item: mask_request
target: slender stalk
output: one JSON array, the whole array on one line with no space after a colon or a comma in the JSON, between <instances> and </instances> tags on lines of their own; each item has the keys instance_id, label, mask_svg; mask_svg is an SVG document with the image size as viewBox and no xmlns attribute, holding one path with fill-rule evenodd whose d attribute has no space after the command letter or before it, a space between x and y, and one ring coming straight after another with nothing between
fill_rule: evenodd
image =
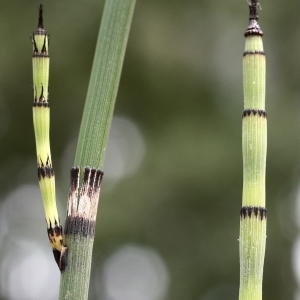
<instances>
[{"instance_id":1,"label":"slender stalk","mask_svg":"<svg viewBox=\"0 0 300 300\"><path fill-rule=\"evenodd\" d=\"M39 183L42 195L44 205L48 236L52 247L55 259L60 268L60 258L63 247L62 227L60 226L58 213L56 204L55 187L54 171L51 158L49 133L50 127L50 107L48 95L49 68L48 37L43 24L43 6L40 4L39 11L38 29L33 34L32 38L33 48L33 57L32 61L33 65L33 87L34 91L33 114L33 119L35 135Z\"/></svg>"},{"instance_id":2,"label":"slender stalk","mask_svg":"<svg viewBox=\"0 0 300 300\"><path fill-rule=\"evenodd\" d=\"M75 167L71 171L71 183L68 202L65 232L65 242L68 248L67 266L61 276L60 299L87 299L91 266L92 250L95 232L97 207L103 173L100 169L103 165L107 143L123 62L134 8L135 0L107 0L105 4L93 65L79 136L75 160Z\"/></svg>"},{"instance_id":3,"label":"slender stalk","mask_svg":"<svg viewBox=\"0 0 300 300\"><path fill-rule=\"evenodd\" d=\"M252 0L249 2L250 14L249 25L245 33L246 42L243 60L244 90L244 103L242 136L243 150L243 192L242 207L240 213L240 285L239 300L257 300L262 299L262 284L266 237L266 225L267 211L265 207L265 175L266 159L267 137L267 121L265 109L265 55L263 49L262 39L263 33L258 24L258 10L260 7L257 0Z\"/></svg>"}]
</instances>

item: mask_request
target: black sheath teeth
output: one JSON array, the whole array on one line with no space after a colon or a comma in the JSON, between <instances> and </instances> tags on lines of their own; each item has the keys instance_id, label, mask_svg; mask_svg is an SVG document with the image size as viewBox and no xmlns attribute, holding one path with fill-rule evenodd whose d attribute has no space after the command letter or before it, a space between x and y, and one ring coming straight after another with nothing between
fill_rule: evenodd
<instances>
[{"instance_id":1,"label":"black sheath teeth","mask_svg":"<svg viewBox=\"0 0 300 300\"><path fill-rule=\"evenodd\" d=\"M89 179L90 171L90 167L85 167L84 171L83 184L84 185L88 183Z\"/></svg>"},{"instance_id":2,"label":"black sheath teeth","mask_svg":"<svg viewBox=\"0 0 300 300\"><path fill-rule=\"evenodd\" d=\"M267 114L265 110L255 109L245 109L242 114L242 116L243 118L247 116L250 116L252 113L255 117L256 113L258 116L266 118L267 116Z\"/></svg>"},{"instance_id":3,"label":"black sheath teeth","mask_svg":"<svg viewBox=\"0 0 300 300\"><path fill-rule=\"evenodd\" d=\"M96 168L95 170L94 168L90 170L90 174L89 187L92 188L93 188L94 184L95 176L96 172Z\"/></svg>"},{"instance_id":4,"label":"black sheath teeth","mask_svg":"<svg viewBox=\"0 0 300 300\"><path fill-rule=\"evenodd\" d=\"M62 233L62 226L55 225L53 228L51 225L51 227L47 229L47 231L49 235L54 237L55 236L60 236Z\"/></svg>"},{"instance_id":5,"label":"black sheath teeth","mask_svg":"<svg viewBox=\"0 0 300 300\"><path fill-rule=\"evenodd\" d=\"M44 179L45 177L52 178L50 177L54 176L54 169L50 166L41 166L43 167L38 167L38 176L39 180Z\"/></svg>"},{"instance_id":6,"label":"black sheath teeth","mask_svg":"<svg viewBox=\"0 0 300 300\"><path fill-rule=\"evenodd\" d=\"M68 209L65 230L65 234L79 234L85 236L93 236L95 231L95 214L97 210L98 200L100 191L100 187L102 180L104 174L102 170L94 168L86 167L84 168L84 172L81 184L80 181L80 167L73 167L71 170L71 179L69 195ZM79 206L80 201L81 197L85 201L90 201L90 206L83 203L83 205Z\"/></svg>"},{"instance_id":7,"label":"black sheath teeth","mask_svg":"<svg viewBox=\"0 0 300 300\"><path fill-rule=\"evenodd\" d=\"M84 185L86 185L93 189L99 187L102 181L103 175L104 177L104 173L102 170L88 167L85 167L84 171L83 184Z\"/></svg>"},{"instance_id":8,"label":"black sheath teeth","mask_svg":"<svg viewBox=\"0 0 300 300\"><path fill-rule=\"evenodd\" d=\"M267 218L267 210L265 207L255 206L245 206L241 208L240 213L240 217L244 219L246 218L250 218L253 216L257 217L255 218L260 218L260 220L263 220Z\"/></svg>"},{"instance_id":9,"label":"black sheath teeth","mask_svg":"<svg viewBox=\"0 0 300 300\"><path fill-rule=\"evenodd\" d=\"M33 53L34 51L34 55L32 56L35 56L35 54L38 54L38 50L35 39L34 38L35 33L33 33L32 37L30 37L34 48Z\"/></svg>"},{"instance_id":10,"label":"black sheath teeth","mask_svg":"<svg viewBox=\"0 0 300 300\"><path fill-rule=\"evenodd\" d=\"M97 170L96 175L96 183L98 188L100 187L104 174L105 173L101 170Z\"/></svg>"},{"instance_id":11,"label":"black sheath teeth","mask_svg":"<svg viewBox=\"0 0 300 300\"><path fill-rule=\"evenodd\" d=\"M71 170L71 175L70 190L73 192L77 190L79 185L79 179L80 171L79 167L73 167Z\"/></svg>"}]
</instances>

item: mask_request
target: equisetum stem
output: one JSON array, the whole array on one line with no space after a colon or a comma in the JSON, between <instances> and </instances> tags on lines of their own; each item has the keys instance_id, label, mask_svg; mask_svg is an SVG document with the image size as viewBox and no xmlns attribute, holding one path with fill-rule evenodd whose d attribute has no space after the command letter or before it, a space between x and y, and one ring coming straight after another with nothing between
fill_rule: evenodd
<instances>
[{"instance_id":1,"label":"equisetum stem","mask_svg":"<svg viewBox=\"0 0 300 300\"><path fill-rule=\"evenodd\" d=\"M129 32L135 4L135 0L107 0L105 3L97 42L91 76L77 145L74 166L71 170L71 180L67 210L67 215L64 234L65 242L68 248L67 266L61 277L59 299L83 300L88 298L89 283L92 263L92 254L96 225L96 217L101 183L103 176L102 168L114 109Z\"/></svg>"},{"instance_id":2,"label":"equisetum stem","mask_svg":"<svg viewBox=\"0 0 300 300\"><path fill-rule=\"evenodd\" d=\"M50 147L49 130L50 132L50 109L48 93L49 71L49 52L48 54L49 38L43 24L43 6L40 4L39 13L38 26L32 37L33 49L33 57L32 61L33 65L33 87L34 91L33 114L33 119L35 135L37 156L38 173L39 183L43 200L49 240L53 249L54 257L60 269L63 269L61 257L61 252L65 253L65 249L63 245L62 229L59 218L56 203L54 170L52 166Z\"/></svg>"},{"instance_id":3,"label":"equisetum stem","mask_svg":"<svg viewBox=\"0 0 300 300\"><path fill-rule=\"evenodd\" d=\"M266 225L267 211L265 207L265 176L266 160L267 138L267 115L265 109L265 55L263 49L262 39L263 33L258 23L258 11L260 7L257 0L251 0L249 3L250 12L249 25L244 34L246 39L245 50L243 57L244 99L243 124L242 128L243 168L243 192L242 207L240 213L240 236L239 240L240 256L240 283L239 300L257 300L262 299L262 284L266 237Z\"/></svg>"}]
</instances>

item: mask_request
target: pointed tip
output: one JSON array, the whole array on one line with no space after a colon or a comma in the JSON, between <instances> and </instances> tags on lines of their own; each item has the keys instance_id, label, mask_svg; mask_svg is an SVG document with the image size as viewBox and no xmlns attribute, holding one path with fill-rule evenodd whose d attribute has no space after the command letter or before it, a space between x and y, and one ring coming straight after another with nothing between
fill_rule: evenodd
<instances>
[{"instance_id":1,"label":"pointed tip","mask_svg":"<svg viewBox=\"0 0 300 300\"><path fill-rule=\"evenodd\" d=\"M39 8L39 12L38 27L39 29L43 29L44 28L43 23L43 4L40 4Z\"/></svg>"},{"instance_id":2,"label":"pointed tip","mask_svg":"<svg viewBox=\"0 0 300 300\"><path fill-rule=\"evenodd\" d=\"M248 2L250 11L250 18L248 19L253 20L259 21L258 20L258 11L261 7L259 3L259 2L256 1L258 0L252 0Z\"/></svg>"},{"instance_id":3,"label":"pointed tip","mask_svg":"<svg viewBox=\"0 0 300 300\"><path fill-rule=\"evenodd\" d=\"M259 9L261 9L261 7L260 3L256 0L248 0L249 10L250 15L249 16L249 25L245 32L245 37L246 37L250 35L257 35L261 36L263 35L263 31L261 30L259 25L258 22L259 19L258 14Z\"/></svg>"},{"instance_id":4,"label":"pointed tip","mask_svg":"<svg viewBox=\"0 0 300 300\"><path fill-rule=\"evenodd\" d=\"M46 34L46 30L44 29L43 16L43 4L40 4L38 10L39 8L39 12L38 23L37 30L35 32L36 35L44 35Z\"/></svg>"}]
</instances>

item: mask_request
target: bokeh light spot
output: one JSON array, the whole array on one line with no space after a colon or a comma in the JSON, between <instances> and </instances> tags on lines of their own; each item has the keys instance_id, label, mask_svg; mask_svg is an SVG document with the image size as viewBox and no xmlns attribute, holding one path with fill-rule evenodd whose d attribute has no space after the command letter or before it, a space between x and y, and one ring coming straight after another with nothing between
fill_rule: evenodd
<instances>
[{"instance_id":1,"label":"bokeh light spot","mask_svg":"<svg viewBox=\"0 0 300 300\"><path fill-rule=\"evenodd\" d=\"M127 245L120 248L107 259L104 264L102 277L104 282L104 287L106 299L115 300L154 300L163 299L167 292L169 284L169 274L166 266L163 260L157 252L153 249L134 245Z\"/></svg>"}]
</instances>

